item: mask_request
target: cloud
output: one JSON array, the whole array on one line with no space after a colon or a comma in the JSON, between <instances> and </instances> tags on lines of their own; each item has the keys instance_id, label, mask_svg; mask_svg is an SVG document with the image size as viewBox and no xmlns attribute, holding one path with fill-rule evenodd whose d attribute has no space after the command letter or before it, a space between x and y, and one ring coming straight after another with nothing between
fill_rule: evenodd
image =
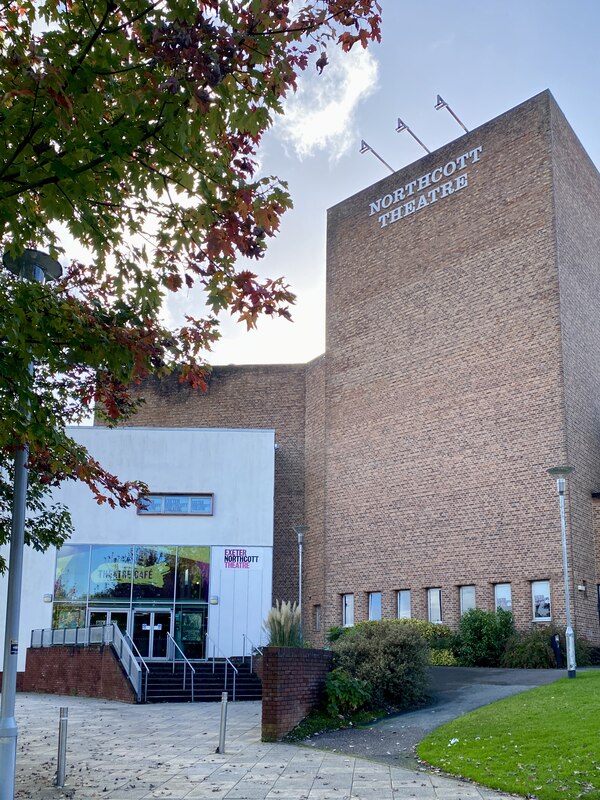
<instances>
[{"instance_id":1,"label":"cloud","mask_svg":"<svg viewBox=\"0 0 600 800\"><path fill-rule=\"evenodd\" d=\"M330 160L337 160L354 144L358 136L354 128L354 117L360 102L370 95L377 87L378 69L377 60L367 51L357 46L348 53L344 53L338 48L332 48L327 52L329 63L319 77L312 64L306 69L315 71L313 75L305 74L300 77L298 92L286 100L283 117L275 125L275 133L284 144L292 147L299 158L304 158L324 149L330 151Z\"/></svg>"}]
</instances>

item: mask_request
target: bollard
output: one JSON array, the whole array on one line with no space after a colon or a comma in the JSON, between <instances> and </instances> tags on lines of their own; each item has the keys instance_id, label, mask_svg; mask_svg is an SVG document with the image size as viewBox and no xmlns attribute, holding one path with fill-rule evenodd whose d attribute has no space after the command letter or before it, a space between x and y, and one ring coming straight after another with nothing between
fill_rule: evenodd
<instances>
[{"instance_id":1,"label":"bollard","mask_svg":"<svg viewBox=\"0 0 600 800\"><path fill-rule=\"evenodd\" d=\"M66 762L67 733L68 715L68 707L60 707L59 724L58 755L58 760L56 778L56 787L63 787L65 782Z\"/></svg>"},{"instance_id":2,"label":"bollard","mask_svg":"<svg viewBox=\"0 0 600 800\"><path fill-rule=\"evenodd\" d=\"M219 744L216 752L223 754L225 751L225 740L226 728L227 712L228 692L222 692L221 698L221 712L220 725Z\"/></svg>"}]
</instances>

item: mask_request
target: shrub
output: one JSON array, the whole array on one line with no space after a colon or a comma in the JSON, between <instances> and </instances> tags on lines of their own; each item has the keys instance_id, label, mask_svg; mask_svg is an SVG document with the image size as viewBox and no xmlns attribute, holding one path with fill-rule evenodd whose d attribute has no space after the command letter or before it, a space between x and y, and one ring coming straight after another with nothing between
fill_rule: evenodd
<instances>
[{"instance_id":1,"label":"shrub","mask_svg":"<svg viewBox=\"0 0 600 800\"><path fill-rule=\"evenodd\" d=\"M269 646L292 647L303 647L303 641L301 623L301 613L298 604L285 601L280 602L276 601L275 606L270 609L264 624L264 629L269 634Z\"/></svg>"},{"instance_id":2,"label":"shrub","mask_svg":"<svg viewBox=\"0 0 600 800\"><path fill-rule=\"evenodd\" d=\"M515 633L508 641L502 662L503 666L510 668L556 668L556 660L551 646L547 626L540 628L535 628L524 633Z\"/></svg>"},{"instance_id":3,"label":"shrub","mask_svg":"<svg viewBox=\"0 0 600 800\"><path fill-rule=\"evenodd\" d=\"M331 644L341 637L346 632L347 628L340 626L333 626L327 631L326 638L327 642Z\"/></svg>"},{"instance_id":4,"label":"shrub","mask_svg":"<svg viewBox=\"0 0 600 800\"><path fill-rule=\"evenodd\" d=\"M451 649L431 649L430 652L429 662L431 666L458 666L458 661Z\"/></svg>"},{"instance_id":5,"label":"shrub","mask_svg":"<svg viewBox=\"0 0 600 800\"><path fill-rule=\"evenodd\" d=\"M480 609L472 609L464 614L461 618L455 646L455 653L460 664L464 666L479 666L496 667L501 665L504 652L508 640L515 632L512 614L501 609L495 612L486 612Z\"/></svg>"},{"instance_id":6,"label":"shrub","mask_svg":"<svg viewBox=\"0 0 600 800\"><path fill-rule=\"evenodd\" d=\"M345 715L365 707L370 703L372 692L371 686L368 681L361 680L352 676L347 672L339 668L331 671L327 676L326 681L327 711L330 716Z\"/></svg>"},{"instance_id":7,"label":"shrub","mask_svg":"<svg viewBox=\"0 0 600 800\"><path fill-rule=\"evenodd\" d=\"M448 626L417 619L402 619L396 621L397 624L408 625L420 633L427 642L430 648L429 663L433 666L456 666L458 662L453 653L455 646L456 636Z\"/></svg>"},{"instance_id":8,"label":"shrub","mask_svg":"<svg viewBox=\"0 0 600 800\"><path fill-rule=\"evenodd\" d=\"M567 662L565 632L550 624L539 625L524 633L515 633L508 641L503 661L503 666L514 668L556 668L556 660L551 644L551 639L554 635L559 634L563 661L563 667L566 668ZM575 642L576 662L578 667L589 666L591 662L591 646L585 639L576 637Z\"/></svg>"},{"instance_id":9,"label":"shrub","mask_svg":"<svg viewBox=\"0 0 600 800\"><path fill-rule=\"evenodd\" d=\"M390 703L399 708L405 708L416 705L423 701L425 694L429 649L424 638L413 625L400 624L395 620L362 622L350 629L340 638L332 644L335 665L354 677L371 684L373 703Z\"/></svg>"},{"instance_id":10,"label":"shrub","mask_svg":"<svg viewBox=\"0 0 600 800\"><path fill-rule=\"evenodd\" d=\"M454 635L449 627L445 625L416 619L401 619L393 621L397 624L410 626L420 633L432 649L447 649L447 647L452 645L454 639Z\"/></svg>"}]
</instances>

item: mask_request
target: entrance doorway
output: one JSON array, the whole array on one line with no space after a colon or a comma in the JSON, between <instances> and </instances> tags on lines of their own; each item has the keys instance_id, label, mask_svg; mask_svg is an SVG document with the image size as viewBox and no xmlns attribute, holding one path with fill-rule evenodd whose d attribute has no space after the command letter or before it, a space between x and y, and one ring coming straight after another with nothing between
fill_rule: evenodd
<instances>
[{"instance_id":1,"label":"entrance doorway","mask_svg":"<svg viewBox=\"0 0 600 800\"><path fill-rule=\"evenodd\" d=\"M122 634L126 634L128 630L129 611L120 609L89 609L88 626L96 626L116 623Z\"/></svg>"},{"instance_id":2,"label":"entrance doorway","mask_svg":"<svg viewBox=\"0 0 600 800\"><path fill-rule=\"evenodd\" d=\"M142 610L135 609L134 613L133 628L133 640L140 653L142 658L163 659L167 657L167 634L171 633L172 611Z\"/></svg>"}]
</instances>

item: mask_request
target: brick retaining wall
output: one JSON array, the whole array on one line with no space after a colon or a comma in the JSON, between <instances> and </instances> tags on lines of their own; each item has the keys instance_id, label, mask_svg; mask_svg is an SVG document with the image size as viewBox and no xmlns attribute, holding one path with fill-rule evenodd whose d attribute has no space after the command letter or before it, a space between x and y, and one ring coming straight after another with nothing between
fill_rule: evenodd
<instances>
[{"instance_id":1,"label":"brick retaining wall","mask_svg":"<svg viewBox=\"0 0 600 800\"><path fill-rule=\"evenodd\" d=\"M328 651L315 649L266 647L263 654L261 669L263 701L262 706L262 741L273 741L281 739L315 708L321 701L324 689L326 675L331 668L332 654Z\"/></svg>"},{"instance_id":2,"label":"brick retaining wall","mask_svg":"<svg viewBox=\"0 0 600 800\"><path fill-rule=\"evenodd\" d=\"M130 703L136 703L136 698L134 690L124 673L114 651L110 646L99 645L82 647L72 646L55 646L48 648L27 649L26 669L22 681L22 691L32 692L93 697Z\"/></svg>"}]
</instances>

